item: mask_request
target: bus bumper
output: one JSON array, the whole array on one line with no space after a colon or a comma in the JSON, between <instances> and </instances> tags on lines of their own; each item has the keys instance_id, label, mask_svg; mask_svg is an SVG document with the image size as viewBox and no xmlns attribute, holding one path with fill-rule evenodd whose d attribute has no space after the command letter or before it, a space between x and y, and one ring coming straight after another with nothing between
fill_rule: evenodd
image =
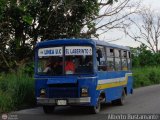
<instances>
[{"instance_id":1,"label":"bus bumper","mask_svg":"<svg viewBox=\"0 0 160 120\"><path fill-rule=\"evenodd\" d=\"M59 100L66 100L66 105L74 105L89 104L91 101L91 97L87 97L75 98L47 98L37 97L37 104L44 105L58 105L57 102Z\"/></svg>"}]
</instances>

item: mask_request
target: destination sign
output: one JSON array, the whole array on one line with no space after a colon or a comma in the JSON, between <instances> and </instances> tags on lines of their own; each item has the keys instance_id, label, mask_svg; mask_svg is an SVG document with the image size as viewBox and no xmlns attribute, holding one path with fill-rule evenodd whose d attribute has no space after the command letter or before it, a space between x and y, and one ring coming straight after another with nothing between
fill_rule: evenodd
<instances>
[{"instance_id":1,"label":"destination sign","mask_svg":"<svg viewBox=\"0 0 160 120\"><path fill-rule=\"evenodd\" d=\"M67 46L65 49L65 55L92 55L92 48L88 46Z\"/></svg>"},{"instance_id":2,"label":"destination sign","mask_svg":"<svg viewBox=\"0 0 160 120\"><path fill-rule=\"evenodd\" d=\"M52 48L42 48L38 50L38 55L39 57L48 56L61 56L63 52L62 47L54 47Z\"/></svg>"}]
</instances>

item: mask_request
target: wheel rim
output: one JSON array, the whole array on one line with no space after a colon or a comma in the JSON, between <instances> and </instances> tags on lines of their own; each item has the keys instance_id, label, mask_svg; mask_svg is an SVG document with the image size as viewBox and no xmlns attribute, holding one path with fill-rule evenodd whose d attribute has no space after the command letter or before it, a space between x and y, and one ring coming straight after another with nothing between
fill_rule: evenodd
<instances>
[{"instance_id":1,"label":"wheel rim","mask_svg":"<svg viewBox=\"0 0 160 120\"><path fill-rule=\"evenodd\" d=\"M125 100L125 93L123 92L121 99L121 103L124 104Z\"/></svg>"},{"instance_id":2,"label":"wheel rim","mask_svg":"<svg viewBox=\"0 0 160 120\"><path fill-rule=\"evenodd\" d=\"M97 105L94 107L97 114L100 110L100 102L98 101Z\"/></svg>"}]
</instances>

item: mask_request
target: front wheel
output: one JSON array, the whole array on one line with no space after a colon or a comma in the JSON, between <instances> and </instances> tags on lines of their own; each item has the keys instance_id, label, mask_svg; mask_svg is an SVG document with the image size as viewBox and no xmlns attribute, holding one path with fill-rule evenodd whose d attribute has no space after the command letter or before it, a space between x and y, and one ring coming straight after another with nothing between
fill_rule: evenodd
<instances>
[{"instance_id":1,"label":"front wheel","mask_svg":"<svg viewBox=\"0 0 160 120\"><path fill-rule=\"evenodd\" d=\"M52 106L44 105L43 108L44 113L49 114L54 112L54 110L55 106Z\"/></svg>"},{"instance_id":2,"label":"front wheel","mask_svg":"<svg viewBox=\"0 0 160 120\"><path fill-rule=\"evenodd\" d=\"M99 99L96 106L91 106L90 109L91 107L91 112L92 114L96 114L100 112L101 106L100 101Z\"/></svg>"}]
</instances>

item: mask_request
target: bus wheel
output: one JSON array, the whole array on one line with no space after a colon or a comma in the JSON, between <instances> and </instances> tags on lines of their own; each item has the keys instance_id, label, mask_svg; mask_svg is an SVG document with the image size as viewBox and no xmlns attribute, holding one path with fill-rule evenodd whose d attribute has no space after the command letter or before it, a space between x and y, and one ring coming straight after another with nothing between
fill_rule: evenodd
<instances>
[{"instance_id":1,"label":"bus wheel","mask_svg":"<svg viewBox=\"0 0 160 120\"><path fill-rule=\"evenodd\" d=\"M96 106L91 106L91 112L92 114L96 114L100 112L101 106L100 101L99 99Z\"/></svg>"},{"instance_id":2,"label":"bus wheel","mask_svg":"<svg viewBox=\"0 0 160 120\"><path fill-rule=\"evenodd\" d=\"M117 99L116 102L118 105L124 105L125 101L126 94L124 89L121 96L121 98Z\"/></svg>"},{"instance_id":3,"label":"bus wheel","mask_svg":"<svg viewBox=\"0 0 160 120\"><path fill-rule=\"evenodd\" d=\"M55 106L52 106L44 105L43 108L44 113L49 114L54 112L54 110Z\"/></svg>"}]
</instances>

